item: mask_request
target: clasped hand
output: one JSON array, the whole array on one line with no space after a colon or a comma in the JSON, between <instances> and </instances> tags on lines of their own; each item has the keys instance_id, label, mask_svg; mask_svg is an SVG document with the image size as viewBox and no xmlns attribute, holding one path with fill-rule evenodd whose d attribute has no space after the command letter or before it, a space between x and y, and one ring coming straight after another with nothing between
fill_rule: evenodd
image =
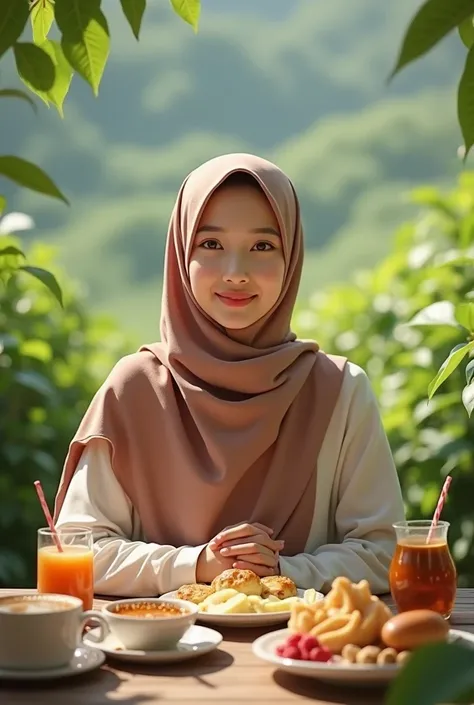
<instances>
[{"instance_id":1,"label":"clasped hand","mask_svg":"<svg viewBox=\"0 0 474 705\"><path fill-rule=\"evenodd\" d=\"M198 561L198 574L203 582L208 582L225 569L232 568L251 570L261 577L278 574L279 553L283 548L285 542L271 539L274 530L259 523L249 523L245 522L228 527L219 532L209 543Z\"/></svg>"}]
</instances>

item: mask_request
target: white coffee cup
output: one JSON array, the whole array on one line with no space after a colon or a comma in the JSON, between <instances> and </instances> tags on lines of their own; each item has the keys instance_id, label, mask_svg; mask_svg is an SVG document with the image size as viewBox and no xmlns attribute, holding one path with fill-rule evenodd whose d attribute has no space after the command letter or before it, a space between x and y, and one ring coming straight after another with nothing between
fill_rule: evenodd
<instances>
[{"instance_id":1,"label":"white coffee cup","mask_svg":"<svg viewBox=\"0 0 474 705\"><path fill-rule=\"evenodd\" d=\"M0 597L0 669L19 670L38 670L62 667L68 664L74 656L75 649L82 643L82 633L85 623L90 620L98 621L102 636L108 632L107 625L101 612L93 610L83 612L83 602L75 597L57 594L21 594Z\"/></svg>"}]
</instances>

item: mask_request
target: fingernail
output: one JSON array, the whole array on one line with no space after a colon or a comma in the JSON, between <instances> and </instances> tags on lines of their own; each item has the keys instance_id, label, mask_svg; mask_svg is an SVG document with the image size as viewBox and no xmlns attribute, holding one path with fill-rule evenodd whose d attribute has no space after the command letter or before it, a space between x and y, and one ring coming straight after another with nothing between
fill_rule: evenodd
<instances>
[{"instance_id":1,"label":"fingernail","mask_svg":"<svg viewBox=\"0 0 474 705\"><path fill-rule=\"evenodd\" d=\"M220 550L221 555L222 554L225 554L229 552L229 548L224 548Z\"/></svg>"}]
</instances>

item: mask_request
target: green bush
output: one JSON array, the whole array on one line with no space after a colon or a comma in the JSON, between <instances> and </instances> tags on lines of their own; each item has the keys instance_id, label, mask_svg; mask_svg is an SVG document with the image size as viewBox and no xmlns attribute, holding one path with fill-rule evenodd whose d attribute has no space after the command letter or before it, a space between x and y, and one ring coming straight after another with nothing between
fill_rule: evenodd
<instances>
[{"instance_id":1,"label":"green bush","mask_svg":"<svg viewBox=\"0 0 474 705\"><path fill-rule=\"evenodd\" d=\"M428 403L428 386L454 346L466 342L466 331L453 319L452 306L474 298L474 266L442 265L442 261L465 252L474 245L474 174L464 173L454 191L447 194L428 188L416 190L412 198L421 205L420 217L400 228L393 253L374 270L356 275L352 283L335 287L313 298L306 307L300 307L295 316L295 326L300 336L317 338L322 348L332 353L344 355L367 370L377 394L402 485L408 518L431 518L445 476L451 472L453 479L443 517L451 522L450 541L459 572L459 586L474 584L474 518L472 507L474 492L474 441L473 426L461 401L461 391L466 383L465 364L458 367ZM407 325L422 309L439 301L447 301L441 306L446 325Z\"/></svg>"},{"instance_id":2,"label":"green bush","mask_svg":"<svg viewBox=\"0 0 474 705\"><path fill-rule=\"evenodd\" d=\"M54 266L53 250L39 245L31 251L29 259L57 274L63 288L64 310L41 283L24 274L0 280L0 586L35 586L36 529L45 523L33 485L33 481L40 478L51 507L68 444L92 396L115 362L125 351L125 341L113 322L105 318L87 315L79 293ZM2 237L2 245L19 245L12 237Z\"/></svg>"}]
</instances>

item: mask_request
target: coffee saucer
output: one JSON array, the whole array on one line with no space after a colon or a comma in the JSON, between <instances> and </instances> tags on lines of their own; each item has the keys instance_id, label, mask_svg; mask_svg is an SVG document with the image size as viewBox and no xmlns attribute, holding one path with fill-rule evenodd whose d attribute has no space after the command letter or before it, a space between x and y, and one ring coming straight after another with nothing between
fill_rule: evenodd
<instances>
[{"instance_id":1,"label":"coffee saucer","mask_svg":"<svg viewBox=\"0 0 474 705\"><path fill-rule=\"evenodd\" d=\"M67 665L57 668L21 670L15 669L0 669L0 680L31 681L56 679L73 676L92 671L100 667L105 662L105 654L95 646L84 645L77 648L71 661Z\"/></svg>"},{"instance_id":2,"label":"coffee saucer","mask_svg":"<svg viewBox=\"0 0 474 705\"><path fill-rule=\"evenodd\" d=\"M106 655L112 658L130 662L143 663L168 663L184 661L206 654L218 648L223 638L220 633L208 627L193 625L186 632L178 643L175 648L151 651L125 649L115 635L110 634L100 643L92 639L100 634L99 629L93 629L88 633L93 637L90 641L85 637L84 642L102 650Z\"/></svg>"}]
</instances>

